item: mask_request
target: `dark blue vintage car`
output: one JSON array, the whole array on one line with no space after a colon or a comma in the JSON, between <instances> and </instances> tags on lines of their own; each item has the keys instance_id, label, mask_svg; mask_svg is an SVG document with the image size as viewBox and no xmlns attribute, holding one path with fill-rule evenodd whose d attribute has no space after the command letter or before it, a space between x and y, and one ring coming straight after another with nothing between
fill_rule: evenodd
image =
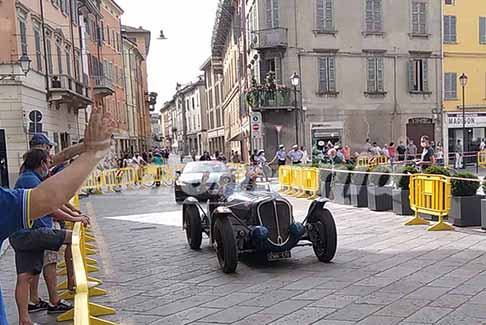
<instances>
[{"instance_id":1,"label":"dark blue vintage car","mask_svg":"<svg viewBox=\"0 0 486 325\"><path fill-rule=\"evenodd\" d=\"M225 273L232 273L236 271L239 254L255 253L263 255L270 261L291 258L291 249L298 246L312 246L315 254L320 262L330 262L335 255L337 243L337 235L334 219L330 211L325 207L327 199L318 199L312 202L308 210L307 215L302 223L296 222L293 215L292 206L289 201L276 192L271 191L269 185L257 186L228 184L219 186L221 195L211 198L205 211L196 198L188 197L183 204L183 225L190 248L196 250L201 248L202 234L206 233L212 246L215 247L220 266Z\"/></svg>"}]
</instances>

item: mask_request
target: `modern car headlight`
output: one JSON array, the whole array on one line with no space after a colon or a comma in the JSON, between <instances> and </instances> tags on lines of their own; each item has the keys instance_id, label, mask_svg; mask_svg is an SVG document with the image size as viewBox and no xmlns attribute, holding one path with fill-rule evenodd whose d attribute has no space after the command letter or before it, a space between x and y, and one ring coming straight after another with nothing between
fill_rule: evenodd
<instances>
[{"instance_id":1,"label":"modern car headlight","mask_svg":"<svg viewBox=\"0 0 486 325\"><path fill-rule=\"evenodd\" d=\"M186 185L186 183L182 181L178 180L176 180L175 183L177 186L182 186Z\"/></svg>"}]
</instances>

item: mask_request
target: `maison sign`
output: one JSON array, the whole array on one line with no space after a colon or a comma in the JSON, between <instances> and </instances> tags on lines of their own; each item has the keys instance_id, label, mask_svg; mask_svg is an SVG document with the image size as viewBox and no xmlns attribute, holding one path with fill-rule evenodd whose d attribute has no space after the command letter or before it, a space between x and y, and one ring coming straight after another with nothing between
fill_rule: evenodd
<instances>
[{"instance_id":1,"label":"maison sign","mask_svg":"<svg viewBox=\"0 0 486 325\"><path fill-rule=\"evenodd\" d=\"M486 127L486 112L481 112L467 113L466 111L465 118L465 126L469 128L472 127ZM462 113L448 113L448 124L449 128L463 128L463 117Z\"/></svg>"}]
</instances>

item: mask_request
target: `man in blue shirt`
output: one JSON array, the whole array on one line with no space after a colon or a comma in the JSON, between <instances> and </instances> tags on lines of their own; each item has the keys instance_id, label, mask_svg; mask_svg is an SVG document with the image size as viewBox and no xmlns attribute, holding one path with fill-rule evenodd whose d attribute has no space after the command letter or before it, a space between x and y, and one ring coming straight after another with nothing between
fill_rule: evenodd
<instances>
[{"instance_id":1,"label":"man in blue shirt","mask_svg":"<svg viewBox=\"0 0 486 325\"><path fill-rule=\"evenodd\" d=\"M57 210L70 200L97 164L104 156L110 147L112 134L115 124L110 114L94 108L85 133L85 141L80 152L80 156L64 171L48 179L36 188L31 190L11 190L0 188L0 244L11 235L19 230L30 228L31 222ZM3 301L0 297L0 325L8 325Z\"/></svg>"}]
</instances>

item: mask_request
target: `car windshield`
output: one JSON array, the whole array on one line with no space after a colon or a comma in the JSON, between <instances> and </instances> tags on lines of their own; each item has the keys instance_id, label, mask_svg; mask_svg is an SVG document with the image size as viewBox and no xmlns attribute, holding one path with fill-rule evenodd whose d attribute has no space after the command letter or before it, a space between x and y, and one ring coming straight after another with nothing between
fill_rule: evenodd
<instances>
[{"instance_id":1,"label":"car windshield","mask_svg":"<svg viewBox=\"0 0 486 325\"><path fill-rule=\"evenodd\" d=\"M206 172L213 173L225 172L229 170L228 169L225 164L218 162L189 162L185 167L183 171L183 173L187 174L188 173L208 173Z\"/></svg>"}]
</instances>

